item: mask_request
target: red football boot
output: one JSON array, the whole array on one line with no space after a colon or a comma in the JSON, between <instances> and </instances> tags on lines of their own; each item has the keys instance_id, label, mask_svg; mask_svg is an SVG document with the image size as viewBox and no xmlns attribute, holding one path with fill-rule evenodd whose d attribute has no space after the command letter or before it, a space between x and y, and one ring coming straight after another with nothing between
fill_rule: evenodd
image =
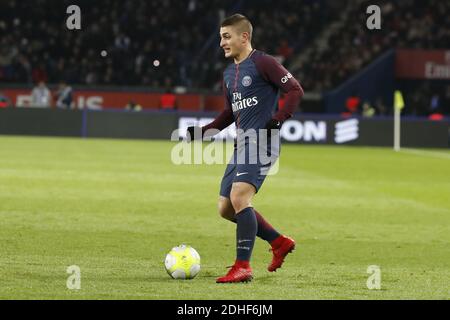
<instances>
[{"instance_id":1,"label":"red football boot","mask_svg":"<svg viewBox=\"0 0 450 320\"><path fill-rule=\"evenodd\" d=\"M273 258L271 263L268 267L268 271L271 272L275 271L282 266L283 263L286 256L295 249L295 241L288 237L281 235L271 243L272 247L271 251L273 252Z\"/></svg>"},{"instance_id":2,"label":"red football boot","mask_svg":"<svg viewBox=\"0 0 450 320\"><path fill-rule=\"evenodd\" d=\"M252 274L252 270L249 264L247 263L243 263L239 261L236 261L234 265L231 268L226 275L217 279L216 280L217 283L230 283L247 282L251 281L253 277Z\"/></svg>"}]
</instances>

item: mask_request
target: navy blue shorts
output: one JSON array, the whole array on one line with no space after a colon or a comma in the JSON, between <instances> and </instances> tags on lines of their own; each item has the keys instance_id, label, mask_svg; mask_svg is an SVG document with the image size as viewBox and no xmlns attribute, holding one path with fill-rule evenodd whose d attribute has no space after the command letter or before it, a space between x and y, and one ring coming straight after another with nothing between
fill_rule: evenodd
<instances>
[{"instance_id":1,"label":"navy blue shorts","mask_svg":"<svg viewBox=\"0 0 450 320\"><path fill-rule=\"evenodd\" d=\"M221 182L220 191L220 195L224 197L230 198L232 184L236 182L245 182L254 186L257 193L258 192L267 176L269 171L276 160L277 156L274 161L273 157L269 163L266 158L263 162L259 157L254 161L240 161L243 151L248 157L249 153L248 149L244 150L238 151L235 144L234 153L227 166Z\"/></svg>"}]
</instances>

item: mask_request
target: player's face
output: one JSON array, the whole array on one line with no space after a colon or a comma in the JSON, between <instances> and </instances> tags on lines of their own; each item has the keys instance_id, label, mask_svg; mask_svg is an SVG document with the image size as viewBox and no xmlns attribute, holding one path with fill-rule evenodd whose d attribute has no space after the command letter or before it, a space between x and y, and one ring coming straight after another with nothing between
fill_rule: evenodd
<instances>
[{"instance_id":1,"label":"player's face","mask_svg":"<svg viewBox=\"0 0 450 320\"><path fill-rule=\"evenodd\" d=\"M224 50L225 58L233 58L239 55L243 49L245 44L245 39L235 31L237 30L231 26L220 27L220 38L221 36L220 47Z\"/></svg>"}]
</instances>

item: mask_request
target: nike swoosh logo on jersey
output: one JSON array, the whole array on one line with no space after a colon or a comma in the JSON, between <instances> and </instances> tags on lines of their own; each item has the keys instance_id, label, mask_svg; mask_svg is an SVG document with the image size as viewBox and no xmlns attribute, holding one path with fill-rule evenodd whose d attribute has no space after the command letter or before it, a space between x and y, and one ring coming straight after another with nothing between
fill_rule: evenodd
<instances>
[{"instance_id":1,"label":"nike swoosh logo on jersey","mask_svg":"<svg viewBox=\"0 0 450 320\"><path fill-rule=\"evenodd\" d=\"M241 173L237 173L236 176L240 176L246 174L248 174L248 172L243 172Z\"/></svg>"}]
</instances>

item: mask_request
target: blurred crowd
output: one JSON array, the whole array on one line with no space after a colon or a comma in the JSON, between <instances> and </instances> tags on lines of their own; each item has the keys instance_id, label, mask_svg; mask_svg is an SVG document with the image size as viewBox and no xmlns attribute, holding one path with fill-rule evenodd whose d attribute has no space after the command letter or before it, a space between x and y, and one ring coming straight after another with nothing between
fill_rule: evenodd
<instances>
[{"instance_id":1,"label":"blurred crowd","mask_svg":"<svg viewBox=\"0 0 450 320\"><path fill-rule=\"evenodd\" d=\"M58 1L44 0L23 1L7 0L0 2L0 83L59 83L63 81L72 85L144 86L164 90L178 86L194 89L220 90L223 70L228 63L219 47L219 21L232 13L241 12L250 18L254 25L253 46L275 56L296 75L307 92L322 92L335 88L388 49L396 47L435 49L450 48L450 2L438 0L380 0L376 2L382 9L382 29L369 31L366 27L367 9L372 1L286 0L275 2L271 0L239 0L233 1L211 0L160 0L156 1L138 0L62 0ZM68 30L66 26L66 7L76 3L81 9L81 30ZM320 42L320 37L328 28L330 33L328 40ZM433 89L430 94L416 99L430 99L434 94ZM296 63L299 56L303 58L301 64Z\"/></svg>"},{"instance_id":2,"label":"blurred crowd","mask_svg":"<svg viewBox=\"0 0 450 320\"><path fill-rule=\"evenodd\" d=\"M146 1L142 0L52 1L45 0L23 1L0 1L0 81L17 82L57 82L63 79L73 84L138 85L162 86L166 81L174 82L180 73L180 69L189 58L190 53L196 52L209 33L217 17L203 15L207 11L212 10L219 1ZM75 3L81 7L82 29L70 31L66 26L66 7ZM162 64L160 68L155 67L154 61L159 59Z\"/></svg>"},{"instance_id":3,"label":"blurred crowd","mask_svg":"<svg viewBox=\"0 0 450 320\"><path fill-rule=\"evenodd\" d=\"M315 45L302 66L297 70L293 70L302 81L303 85L311 91L320 92L334 88L371 62L378 56L390 48L450 49L450 2L438 0L401 0L393 1L383 0L375 2L381 7L381 30L369 31L366 27L367 14L365 9L374 1L364 1L357 5L353 6L349 13L345 15L344 23L333 32L324 50Z\"/></svg>"},{"instance_id":4,"label":"blurred crowd","mask_svg":"<svg viewBox=\"0 0 450 320\"><path fill-rule=\"evenodd\" d=\"M405 107L401 114L420 117L427 117L440 120L440 115L450 115L450 84L437 81L425 80L421 81L415 80L405 80L398 84L399 90L402 94L404 101ZM355 91L354 93L347 97L345 104L345 110L340 114L344 116L352 116L356 115L368 118L375 116L392 116L394 112L393 103L386 103L381 96L372 101L361 98Z\"/></svg>"},{"instance_id":5,"label":"blurred crowd","mask_svg":"<svg viewBox=\"0 0 450 320\"><path fill-rule=\"evenodd\" d=\"M211 89L218 86L226 62L219 48L219 23L224 17L237 11L248 15L255 25L254 42L256 47L278 56L288 64L291 58L305 47L326 24L337 11L324 4L326 0L287 0L277 3L266 0L227 1L215 0L202 1L198 0L179 1L175 0L163 0L157 1L135 0L58 1L40 0L27 1L9 0L0 2L0 82L21 83L35 83L42 81L54 83L64 80L72 84L101 85L137 85L157 87L180 86ZM69 31L65 24L67 18L66 9L72 3L81 7L82 29Z\"/></svg>"},{"instance_id":6,"label":"blurred crowd","mask_svg":"<svg viewBox=\"0 0 450 320\"><path fill-rule=\"evenodd\" d=\"M442 85L436 82L428 81L419 81L409 85L412 87L410 91L412 94L406 97L406 108L405 113L417 116L428 116L436 114L443 114L450 115L450 84Z\"/></svg>"}]
</instances>

